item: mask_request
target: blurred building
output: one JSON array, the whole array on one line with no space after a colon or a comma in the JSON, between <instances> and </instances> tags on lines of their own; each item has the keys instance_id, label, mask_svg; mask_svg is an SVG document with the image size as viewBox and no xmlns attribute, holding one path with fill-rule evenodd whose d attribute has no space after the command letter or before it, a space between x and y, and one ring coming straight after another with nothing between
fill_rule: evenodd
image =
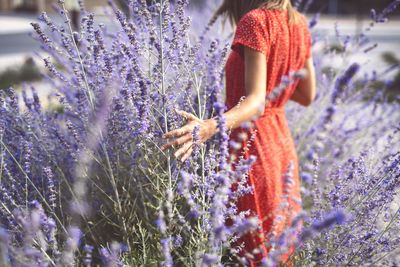
<instances>
[{"instance_id":1,"label":"blurred building","mask_svg":"<svg viewBox=\"0 0 400 267\"><path fill-rule=\"evenodd\" d=\"M57 1L55 0L0 0L0 12L19 12L17 11L26 12L35 12L48 11L52 11L51 5ZM88 0L90 1L85 1L85 5L89 10L94 8L98 6L103 6L107 4L107 0ZM65 0L67 4L71 6L76 4L78 0Z\"/></svg>"},{"instance_id":2,"label":"blurred building","mask_svg":"<svg viewBox=\"0 0 400 267\"><path fill-rule=\"evenodd\" d=\"M371 9L375 9L377 12L382 11L386 7L390 5L394 0L315 0L309 1L303 0L303 6L309 5L309 11L314 13L319 12L335 15L369 15ZM397 8L397 10L394 10L393 14L400 15L400 8Z\"/></svg>"}]
</instances>

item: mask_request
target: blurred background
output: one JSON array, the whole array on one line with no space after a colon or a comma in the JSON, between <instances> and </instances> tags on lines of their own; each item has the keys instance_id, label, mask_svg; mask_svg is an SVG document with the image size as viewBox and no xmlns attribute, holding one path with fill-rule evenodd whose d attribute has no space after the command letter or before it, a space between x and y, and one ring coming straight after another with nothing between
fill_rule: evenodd
<instances>
[{"instance_id":1,"label":"blurred background","mask_svg":"<svg viewBox=\"0 0 400 267\"><path fill-rule=\"evenodd\" d=\"M0 88L4 88L9 86L20 87L23 82L30 82L34 84L40 94L44 95L48 93L51 88L47 88L45 83L41 83L41 71L44 71L41 57L39 44L30 36L31 30L30 22L36 21L38 16L42 11L46 11L55 21L61 21L53 6L58 0L0 0ZM303 0L300 8L307 10L307 16L311 19L316 12L323 14L314 32L322 36L335 36L338 28L342 36L358 34L370 24L370 11L373 7L378 12L383 10L393 0ZM378 43L377 47L365 55L371 63L371 68L384 68L391 64L395 64L400 62L400 10L396 10L391 16L391 21L375 26L374 30L370 32L368 36L373 42ZM110 12L106 0L89 0L85 2L86 8L96 14L97 22L107 23L107 12ZM203 0L192 0L190 10L197 10L193 14L206 14L210 16L218 2ZM65 0L66 7L69 9L76 28L78 28L79 10L78 0ZM201 31L207 21L202 20L197 21L194 15L194 27ZM364 56L358 53L357 57ZM397 80L400 80L399 74ZM115 0L122 2L123 0Z\"/></svg>"}]
</instances>

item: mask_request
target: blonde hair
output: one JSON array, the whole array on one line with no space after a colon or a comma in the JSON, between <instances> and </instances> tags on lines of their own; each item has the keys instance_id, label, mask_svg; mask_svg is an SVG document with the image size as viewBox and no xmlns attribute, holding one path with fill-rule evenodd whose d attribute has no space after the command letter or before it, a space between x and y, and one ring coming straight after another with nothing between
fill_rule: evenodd
<instances>
[{"instance_id":1,"label":"blonde hair","mask_svg":"<svg viewBox=\"0 0 400 267\"><path fill-rule=\"evenodd\" d=\"M297 12L289 0L224 0L222 4L218 9L212 18L211 23L214 23L218 17L223 16L228 19L233 26L237 24L243 15L252 10L257 8L274 9L287 9L288 13L289 23L297 21Z\"/></svg>"}]
</instances>

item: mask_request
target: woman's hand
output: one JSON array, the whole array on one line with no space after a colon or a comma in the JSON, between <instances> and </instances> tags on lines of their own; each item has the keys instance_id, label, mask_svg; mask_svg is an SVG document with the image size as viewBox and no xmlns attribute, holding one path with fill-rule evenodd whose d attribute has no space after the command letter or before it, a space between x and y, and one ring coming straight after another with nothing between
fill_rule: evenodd
<instances>
[{"instance_id":1,"label":"woman's hand","mask_svg":"<svg viewBox=\"0 0 400 267\"><path fill-rule=\"evenodd\" d=\"M198 118L194 115L180 110L174 109L178 114L184 117L187 121L186 125L178 129L168 132L163 135L163 138L173 138L175 139L165 144L161 147L161 151L167 149L173 146L182 145L173 155L177 158L181 157L181 161L183 162L190 157L193 151L193 146L194 142L193 137L193 132L196 126L199 126L199 133L198 131L199 141L197 141L201 144L205 142L213 136L217 131L217 124L214 119L204 120Z\"/></svg>"}]
</instances>

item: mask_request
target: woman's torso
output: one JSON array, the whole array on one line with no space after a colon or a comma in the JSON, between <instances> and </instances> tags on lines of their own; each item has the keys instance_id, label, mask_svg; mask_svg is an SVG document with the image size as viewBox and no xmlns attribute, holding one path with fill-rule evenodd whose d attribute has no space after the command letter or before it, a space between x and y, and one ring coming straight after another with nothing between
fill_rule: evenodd
<instances>
[{"instance_id":1,"label":"woman's torso","mask_svg":"<svg viewBox=\"0 0 400 267\"><path fill-rule=\"evenodd\" d=\"M268 96L272 91L277 92L283 78L291 72L300 70L304 67L306 58L310 56L311 42L311 37L305 17L299 14L297 23L289 24L287 11L279 10L255 9L246 14L237 25L231 52L226 63L226 104L229 110L239 103L241 98L245 95L245 79L243 51L237 48L236 43L246 44L266 54L267 68L267 83L266 88ZM241 143L244 148L247 142L239 139L240 133L246 133L249 138L253 138L254 142L244 156L248 158L250 154L255 155L259 158L255 165L261 165L265 171L269 170L271 176L279 176L286 171L289 164L293 163L297 164L297 156L294 143L288 125L284 110L284 106L289 100L298 84L298 80L286 87L278 97L266 104L264 115L258 118L251 129L247 130L240 127L231 132L230 138ZM230 153L243 153L242 150ZM260 31L257 33L248 31Z\"/></svg>"}]
</instances>

